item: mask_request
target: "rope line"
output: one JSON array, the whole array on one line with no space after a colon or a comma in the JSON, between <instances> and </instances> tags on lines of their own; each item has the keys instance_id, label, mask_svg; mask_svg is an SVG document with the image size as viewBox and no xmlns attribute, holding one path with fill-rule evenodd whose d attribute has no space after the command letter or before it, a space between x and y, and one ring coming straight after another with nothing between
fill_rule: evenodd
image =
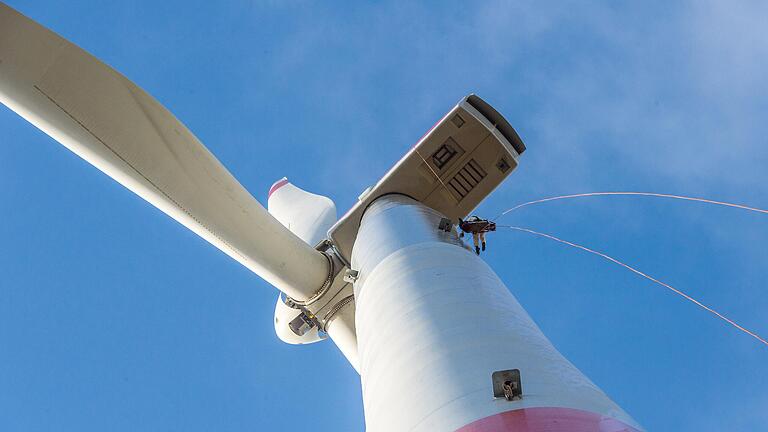
<instances>
[{"instance_id":1,"label":"rope line","mask_svg":"<svg viewBox=\"0 0 768 432\"><path fill-rule=\"evenodd\" d=\"M444 183L438 174L431 166L428 161L424 158L418 150L417 148L413 148L415 152L426 165L431 172L436 178L446 191L452 198L458 202L458 201L455 197L451 192L447 185Z\"/></svg>"},{"instance_id":2,"label":"rope line","mask_svg":"<svg viewBox=\"0 0 768 432\"><path fill-rule=\"evenodd\" d=\"M504 211L498 216L494 220L518 209L528 206L558 200L576 198L598 196L640 196L657 197L691 201L711 204L729 207L761 213L768 214L768 210L744 205L707 199L701 198L682 196L669 194L645 192L595 192L591 193L586 193L574 194L550 197L531 201L520 204Z\"/></svg>"},{"instance_id":3,"label":"rope line","mask_svg":"<svg viewBox=\"0 0 768 432\"><path fill-rule=\"evenodd\" d=\"M529 233L534 235L552 240L601 257L653 282L666 288L703 309L707 311L739 330L756 339L763 344L768 346L768 341L757 334L745 328L734 321L690 296L682 291L671 286L635 268L601 252L589 248L566 240L561 239L552 235L540 232L527 228L515 226L499 225L501 227L507 228L521 232ZM768 213L764 210L748 208L754 210Z\"/></svg>"}]
</instances>

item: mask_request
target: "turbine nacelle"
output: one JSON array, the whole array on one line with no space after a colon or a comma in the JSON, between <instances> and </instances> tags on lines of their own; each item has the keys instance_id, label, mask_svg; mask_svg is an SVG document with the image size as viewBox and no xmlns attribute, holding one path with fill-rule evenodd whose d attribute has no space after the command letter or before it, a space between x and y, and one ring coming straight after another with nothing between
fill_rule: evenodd
<instances>
[{"instance_id":1,"label":"turbine nacelle","mask_svg":"<svg viewBox=\"0 0 768 432\"><path fill-rule=\"evenodd\" d=\"M460 218L464 218L514 171L518 164L518 158L525 150L524 144L510 124L494 109L478 96L472 94L464 98L440 120L374 185L361 194L357 203L328 231L328 237L345 262L349 262L363 214L370 204L379 197L390 194L400 194L410 197L439 212L455 223Z\"/></svg>"}]
</instances>

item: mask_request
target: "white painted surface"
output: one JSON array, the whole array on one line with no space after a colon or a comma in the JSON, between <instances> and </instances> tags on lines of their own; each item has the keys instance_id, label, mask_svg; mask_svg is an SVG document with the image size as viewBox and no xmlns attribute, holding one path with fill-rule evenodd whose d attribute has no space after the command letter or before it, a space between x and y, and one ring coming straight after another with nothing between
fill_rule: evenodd
<instances>
[{"instance_id":1,"label":"white painted surface","mask_svg":"<svg viewBox=\"0 0 768 432\"><path fill-rule=\"evenodd\" d=\"M357 331L366 423L368 432L391 431L453 431L476 420L501 412L528 407L566 407L584 410L615 418L639 428L634 421L553 347L505 286L485 262L460 244L455 232L445 233L438 230L439 214L402 195L390 195L374 202L364 215L354 249L352 264L362 275L355 285ZM521 371L524 398L513 402L492 398L491 372L515 368Z\"/></svg>"},{"instance_id":2,"label":"white painted surface","mask_svg":"<svg viewBox=\"0 0 768 432\"><path fill-rule=\"evenodd\" d=\"M352 367L360 373L358 347L355 323L355 302L353 301L347 305L331 318L328 324L326 324L326 330L328 335L347 359Z\"/></svg>"},{"instance_id":3,"label":"white painted surface","mask_svg":"<svg viewBox=\"0 0 768 432\"><path fill-rule=\"evenodd\" d=\"M320 241L325 239L327 231L337 221L337 213L335 203L329 198L306 191L294 185L285 178L275 183L268 199L268 211L284 226L310 246L316 246Z\"/></svg>"},{"instance_id":4,"label":"white painted surface","mask_svg":"<svg viewBox=\"0 0 768 432\"><path fill-rule=\"evenodd\" d=\"M209 242L293 298L303 300L309 297L321 286L327 275L327 260L279 223L256 201L186 127L156 100L123 76L81 49L0 2L0 101L75 153Z\"/></svg>"}]
</instances>

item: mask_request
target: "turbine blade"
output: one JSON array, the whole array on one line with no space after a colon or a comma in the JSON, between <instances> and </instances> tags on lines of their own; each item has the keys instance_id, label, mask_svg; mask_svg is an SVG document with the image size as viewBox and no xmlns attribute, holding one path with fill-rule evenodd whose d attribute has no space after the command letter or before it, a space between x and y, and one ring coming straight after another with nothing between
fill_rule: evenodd
<instances>
[{"instance_id":1,"label":"turbine blade","mask_svg":"<svg viewBox=\"0 0 768 432\"><path fill-rule=\"evenodd\" d=\"M72 151L293 298L304 301L320 288L327 277L328 262L326 258L286 229L265 210L179 120L151 96L120 74L83 50L0 2L0 101Z\"/></svg>"}]
</instances>

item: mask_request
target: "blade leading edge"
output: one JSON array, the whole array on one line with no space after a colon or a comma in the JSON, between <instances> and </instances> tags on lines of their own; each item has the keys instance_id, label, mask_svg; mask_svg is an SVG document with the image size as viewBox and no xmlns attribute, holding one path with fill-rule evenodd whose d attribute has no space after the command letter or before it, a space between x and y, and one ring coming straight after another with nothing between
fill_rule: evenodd
<instances>
[{"instance_id":1,"label":"blade leading edge","mask_svg":"<svg viewBox=\"0 0 768 432\"><path fill-rule=\"evenodd\" d=\"M156 100L122 75L83 50L0 2L0 101L72 151L296 300L306 300L322 285L328 274L328 261L323 255L303 242L274 219L184 125Z\"/></svg>"}]
</instances>

